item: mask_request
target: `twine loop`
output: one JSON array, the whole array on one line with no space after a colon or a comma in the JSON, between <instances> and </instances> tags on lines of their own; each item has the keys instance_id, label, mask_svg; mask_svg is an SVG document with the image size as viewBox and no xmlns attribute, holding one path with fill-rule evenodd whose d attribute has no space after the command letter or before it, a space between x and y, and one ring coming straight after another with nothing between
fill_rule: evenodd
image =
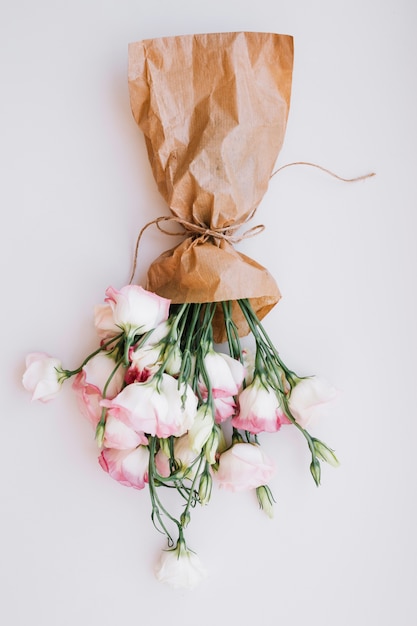
<instances>
[{"instance_id":1,"label":"twine loop","mask_svg":"<svg viewBox=\"0 0 417 626\"><path fill-rule=\"evenodd\" d=\"M247 238L255 236L264 230L265 226L260 224L249 229L240 235L236 235L235 232L252 218L256 210L255 208L245 219L238 220L231 225L223 227L209 227L203 224L189 221L176 216L161 216L147 223L140 231L136 242L132 272L130 278L129 284L132 283L136 270L138 252L140 241L145 231L152 225L156 225L159 231L170 236L186 236L203 243L211 239L217 244L222 240L234 245ZM174 223L179 225L183 228L181 232L173 232L164 228L162 223Z\"/></svg>"},{"instance_id":2,"label":"twine loop","mask_svg":"<svg viewBox=\"0 0 417 626\"><path fill-rule=\"evenodd\" d=\"M204 224L188 221L182 218L175 216L164 216L157 218L146 225L145 229L152 224L155 224L159 230L165 234L176 236L186 235L195 239L201 240L204 242L211 238L215 241L223 240L229 243L234 244L253 236L265 229L264 225L258 225L249 229L239 236L234 234L239 228L253 217L255 210L243 220L239 220L230 225L223 227L209 227ZM167 230L161 226L161 222L167 222L179 224L182 228L182 232L174 232Z\"/></svg>"}]
</instances>

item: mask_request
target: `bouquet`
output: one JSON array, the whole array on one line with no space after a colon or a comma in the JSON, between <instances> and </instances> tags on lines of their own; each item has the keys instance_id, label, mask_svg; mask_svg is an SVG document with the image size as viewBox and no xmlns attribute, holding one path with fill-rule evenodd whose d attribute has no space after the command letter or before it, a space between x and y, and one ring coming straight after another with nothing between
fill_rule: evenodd
<instances>
[{"instance_id":1,"label":"bouquet","mask_svg":"<svg viewBox=\"0 0 417 626\"><path fill-rule=\"evenodd\" d=\"M255 234L261 227L254 227L239 237L236 231L250 220L265 192L284 136L290 100L293 49L291 36L262 33L226 33L153 39L129 46L129 85L133 115L143 131L155 180L172 214L152 221L165 233L164 222L175 222L185 235L182 243L158 257L149 270L145 287L130 283L119 289L108 287L103 302L94 309L94 322L98 337L97 348L74 370L65 369L59 360L41 352L28 354L22 383L35 400L47 402L58 394L65 380L71 379L81 411L91 423L99 451L99 466L121 484L149 492L152 523L166 536L167 546L154 570L158 579L177 587L194 587L206 573L199 559L186 542L186 530L195 506L209 503L214 483L230 491L254 490L261 510L272 517L274 497L268 484L274 472L274 461L261 449L259 433L275 433L287 425L297 429L310 451L310 472L316 485L320 484L321 462L339 465L333 450L306 429L336 392L331 385L313 376L301 377L285 365L260 321L281 297L275 281L265 268L235 250L234 245L243 237ZM179 513L169 510L164 499L164 488L175 489L181 507ZM247 350L241 339L251 333L255 350Z\"/></svg>"}]
</instances>

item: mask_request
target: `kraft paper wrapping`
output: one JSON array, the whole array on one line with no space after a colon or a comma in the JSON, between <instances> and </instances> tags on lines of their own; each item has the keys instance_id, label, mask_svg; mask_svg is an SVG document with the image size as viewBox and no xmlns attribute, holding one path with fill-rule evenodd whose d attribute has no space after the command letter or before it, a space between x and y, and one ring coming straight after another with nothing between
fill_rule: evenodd
<instances>
[{"instance_id":1,"label":"kraft paper wrapping","mask_svg":"<svg viewBox=\"0 0 417 626\"><path fill-rule=\"evenodd\" d=\"M129 44L129 88L133 116L144 134L149 158L155 180L175 219L186 222L186 238L180 245L162 254L149 268L146 288L177 303L190 302L217 302L249 298L260 320L279 301L280 293L274 279L264 267L236 250L227 235L236 233L233 229L250 219L266 192L272 171L284 138L290 101L293 59L293 40L291 36L268 33L238 32L179 36L146 40ZM247 334L248 330L242 318L236 318L240 335ZM193 232L189 224L209 229L210 233ZM220 324L215 332L215 341L224 340Z\"/></svg>"}]
</instances>

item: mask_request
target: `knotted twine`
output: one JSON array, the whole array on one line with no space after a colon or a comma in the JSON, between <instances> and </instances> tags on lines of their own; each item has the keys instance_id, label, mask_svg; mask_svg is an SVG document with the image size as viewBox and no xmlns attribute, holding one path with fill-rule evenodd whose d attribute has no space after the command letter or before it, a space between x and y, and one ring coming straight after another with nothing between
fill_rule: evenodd
<instances>
[{"instance_id":1,"label":"knotted twine","mask_svg":"<svg viewBox=\"0 0 417 626\"><path fill-rule=\"evenodd\" d=\"M234 245L250 237L257 235L265 229L264 224L259 224L249 229L237 237L234 233L244 224L250 221L256 213L255 208L252 213L245 220L237 222L227 227L219 228L210 228L203 224L199 224L185 220L181 218L173 216L161 216L149 222L141 229L137 238L135 247L132 270L129 281L129 285L133 282L136 271L139 246L144 233L151 225L156 225L159 231L170 236L184 236L199 240L203 243L212 238L214 244L219 240L224 240ZM314 167L339 180L348 183L361 181L377 175L373 172L353 178L343 177L324 167L314 163L303 161L298 161L283 165L272 173L271 178L288 167L299 165ZM179 224L182 228L182 232L174 232L167 230L160 225L163 223L172 223Z\"/></svg>"}]
</instances>

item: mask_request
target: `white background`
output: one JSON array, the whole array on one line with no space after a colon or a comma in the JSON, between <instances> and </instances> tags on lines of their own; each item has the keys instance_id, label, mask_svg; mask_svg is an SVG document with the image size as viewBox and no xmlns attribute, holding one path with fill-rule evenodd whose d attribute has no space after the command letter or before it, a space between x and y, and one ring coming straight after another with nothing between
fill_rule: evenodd
<instances>
[{"instance_id":1,"label":"white background","mask_svg":"<svg viewBox=\"0 0 417 626\"><path fill-rule=\"evenodd\" d=\"M416 590L416 245L417 41L415 34L417 12L414 0L267 0L155 1L129 0L1 0L0 54L2 339L1 483L0 620L6 626L104 626L130 624L219 624L308 626L412 626L417 623ZM20 385L26 352L42 350L61 358L65 367L74 368L96 345L91 313L109 285L119 288L128 281L136 235L145 222L168 212L151 175L142 135L131 116L127 85L127 43L157 36L232 30L261 30L295 35L295 61L291 108L285 142L276 166L299 160L312 161L349 178L374 171L378 176L355 184L342 183L313 168L292 167L274 177L254 221L267 229L238 247L269 268L284 296L264 322L286 363L301 375L318 374L342 390L330 416L316 423L310 431L336 449L343 465L338 469L324 467L322 486L317 490L308 472L308 453L302 439L289 428L260 440L279 466L271 486L277 502L273 521L260 512L252 494L229 494L215 490L210 506L195 511L187 539L211 573L195 592L176 592L154 580L152 567L165 543L151 524L148 493L122 487L100 469L89 425L80 416L69 384L52 404L34 404ZM138 280L143 281L149 263L173 242L151 228L140 249Z\"/></svg>"}]
</instances>

